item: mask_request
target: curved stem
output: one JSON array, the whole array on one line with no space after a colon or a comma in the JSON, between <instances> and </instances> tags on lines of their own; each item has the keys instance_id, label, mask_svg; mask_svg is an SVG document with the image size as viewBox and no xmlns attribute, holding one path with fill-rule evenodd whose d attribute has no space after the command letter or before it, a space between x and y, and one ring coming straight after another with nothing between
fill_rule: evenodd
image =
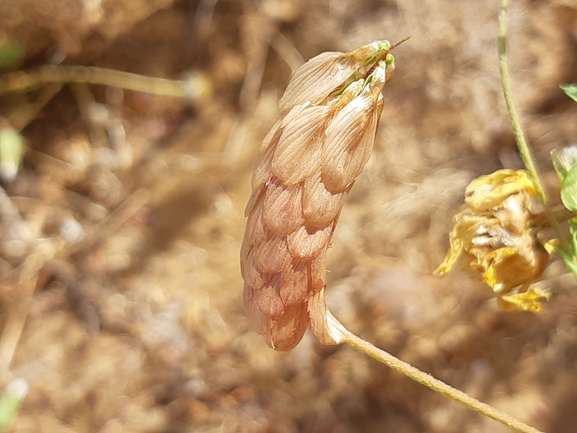
<instances>
[{"instance_id":1,"label":"curved stem","mask_svg":"<svg viewBox=\"0 0 577 433\"><path fill-rule=\"evenodd\" d=\"M498 42L499 62L502 85L506 104L510 117L512 127L521 156L525 165L534 184L536 190L543 204L548 221L558 239L562 249L569 251L569 246L552 209L540 176L534 156L525 138L513 98L511 87L511 81L509 72L506 48L507 38L506 40L507 14L508 0L501 0L498 21Z\"/></svg>"},{"instance_id":2,"label":"curved stem","mask_svg":"<svg viewBox=\"0 0 577 433\"><path fill-rule=\"evenodd\" d=\"M474 410L519 432L526 433L543 433L538 430L487 404L483 403L468 395L421 371L407 363L397 358L385 351L378 348L347 330L341 323L339 328L344 337L345 342L376 360L386 365L431 389L444 395Z\"/></svg>"}]
</instances>

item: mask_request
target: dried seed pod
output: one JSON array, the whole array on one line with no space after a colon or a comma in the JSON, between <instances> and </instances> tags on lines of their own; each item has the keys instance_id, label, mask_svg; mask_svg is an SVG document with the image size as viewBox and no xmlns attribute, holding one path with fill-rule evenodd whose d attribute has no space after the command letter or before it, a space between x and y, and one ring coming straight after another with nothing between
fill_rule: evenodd
<instances>
[{"instance_id":1,"label":"dried seed pod","mask_svg":"<svg viewBox=\"0 0 577 433\"><path fill-rule=\"evenodd\" d=\"M325 304L325 257L345 198L370 156L383 106L382 89L394 70L394 59L388 52L391 46L388 41L377 41L347 53L324 53L310 60L295 73L280 103L282 117L265 137L252 181L253 191L245 212L248 219L241 252L241 270L244 281L244 308L250 323L258 333L263 334L268 345L276 350L289 350L298 344L309 324L319 340L326 345L341 342Z\"/></svg>"}]
</instances>

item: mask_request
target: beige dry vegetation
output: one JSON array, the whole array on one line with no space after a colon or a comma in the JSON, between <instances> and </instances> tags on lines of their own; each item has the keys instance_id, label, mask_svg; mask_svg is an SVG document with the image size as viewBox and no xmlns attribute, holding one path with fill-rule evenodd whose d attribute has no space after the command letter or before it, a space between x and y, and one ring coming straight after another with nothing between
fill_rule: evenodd
<instances>
[{"instance_id":1,"label":"beige dry vegetation","mask_svg":"<svg viewBox=\"0 0 577 433\"><path fill-rule=\"evenodd\" d=\"M27 379L31 390L11 431L18 432L437 432L504 432L508 430L422 387L347 347L321 347L310 334L290 353L273 352L249 327L242 311L242 287L238 259L244 224L243 211L250 192L250 177L260 142L279 115L277 104L294 67L324 50L346 51L379 38L394 41L412 35L395 53L397 71L385 88L385 106L373 156L348 197L328 255L328 303L332 313L354 332L425 371L549 433L571 433L577 420L577 297L575 282L558 260L549 267L544 284L555 293L544 314L499 312L488 288L463 270L443 279L430 275L446 254L452 215L458 210L466 184L474 177L502 168L520 168L499 85L496 38L497 3L489 1L283 0L156 1L4 0L0 3L0 32L26 44L26 68L62 59L69 64L94 65L173 79L186 71L200 71L209 76L215 96L191 108L178 100L96 87L68 86L55 95L23 131L28 149L19 178L2 186L30 228L27 238L19 233L22 223L3 210L0 233L1 385L16 377ZM571 144L577 136L577 106L561 93L557 84L577 81L577 6L570 0L518 1L510 11L513 84L528 134L555 196L558 188L548 156L550 149ZM1 95L0 113L5 116L38 96L34 93ZM79 244L73 241L80 232L87 237Z\"/></svg>"}]
</instances>

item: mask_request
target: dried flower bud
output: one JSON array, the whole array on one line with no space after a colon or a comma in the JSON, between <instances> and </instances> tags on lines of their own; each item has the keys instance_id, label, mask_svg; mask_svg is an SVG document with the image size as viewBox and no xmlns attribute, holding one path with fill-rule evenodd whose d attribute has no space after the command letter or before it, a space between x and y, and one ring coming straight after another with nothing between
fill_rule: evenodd
<instances>
[{"instance_id":1,"label":"dried flower bud","mask_svg":"<svg viewBox=\"0 0 577 433\"><path fill-rule=\"evenodd\" d=\"M492 174L475 179L467 186L465 202L466 208L455 216L455 225L450 235L450 248L444 261L434 272L438 275L445 275L453 268L461 255L465 255L471 268L482 273L483 279L495 292L500 306L505 310L523 310L537 312L542 311L541 300L548 298L548 292L540 288L530 287L531 283L540 278L549 260L549 255L537 238L532 225L534 215L531 211L532 198L536 195L535 188L526 171L522 170L500 170Z\"/></svg>"},{"instance_id":2,"label":"dried flower bud","mask_svg":"<svg viewBox=\"0 0 577 433\"><path fill-rule=\"evenodd\" d=\"M263 334L268 345L278 350L290 350L299 343L308 325L323 344L336 344L342 341L341 333L326 308L325 295L325 257L345 198L370 156L383 106L382 88L394 69L394 58L387 52L391 45L386 41L378 41L347 53L326 53L313 58L295 73L280 103L282 116L263 141L261 152L252 180L253 192L245 211L248 219L241 252L241 269L244 280L244 307L250 323L258 333Z\"/></svg>"}]
</instances>

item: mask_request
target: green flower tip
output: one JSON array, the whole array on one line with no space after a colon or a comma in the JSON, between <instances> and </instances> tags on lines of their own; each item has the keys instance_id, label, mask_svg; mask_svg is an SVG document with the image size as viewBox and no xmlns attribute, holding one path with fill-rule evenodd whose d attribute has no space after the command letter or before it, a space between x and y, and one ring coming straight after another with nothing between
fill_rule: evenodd
<instances>
[{"instance_id":1,"label":"green flower tip","mask_svg":"<svg viewBox=\"0 0 577 433\"><path fill-rule=\"evenodd\" d=\"M565 93L568 96L572 99L577 102L577 83L571 83L573 84L568 84L560 85L560 87Z\"/></svg>"},{"instance_id":2,"label":"green flower tip","mask_svg":"<svg viewBox=\"0 0 577 433\"><path fill-rule=\"evenodd\" d=\"M577 145L573 145L564 148L560 150L553 149L551 152L551 156L553 163L555 169L559 177L562 182L567 174L577 163Z\"/></svg>"},{"instance_id":3,"label":"green flower tip","mask_svg":"<svg viewBox=\"0 0 577 433\"><path fill-rule=\"evenodd\" d=\"M9 126L5 127L0 126L0 179L8 182L14 180L18 173L25 149L24 140L20 132Z\"/></svg>"},{"instance_id":4,"label":"green flower tip","mask_svg":"<svg viewBox=\"0 0 577 433\"><path fill-rule=\"evenodd\" d=\"M9 428L17 415L20 409L22 402L29 392L29 386L26 380L18 378L10 382L7 386L4 393L0 398L0 429L4 430Z\"/></svg>"}]
</instances>

